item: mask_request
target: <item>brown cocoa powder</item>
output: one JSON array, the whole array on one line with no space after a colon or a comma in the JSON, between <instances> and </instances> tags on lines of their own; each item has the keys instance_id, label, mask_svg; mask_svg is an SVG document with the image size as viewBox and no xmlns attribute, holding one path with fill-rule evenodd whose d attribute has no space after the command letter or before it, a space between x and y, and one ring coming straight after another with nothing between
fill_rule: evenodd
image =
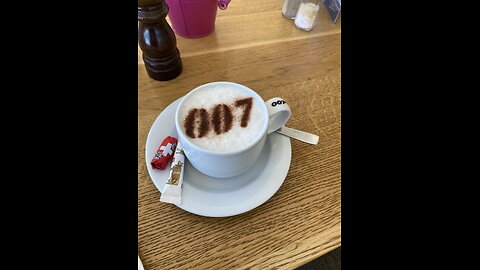
<instances>
[{"instance_id":1,"label":"brown cocoa powder","mask_svg":"<svg viewBox=\"0 0 480 270\"><path fill-rule=\"evenodd\" d=\"M244 99L238 100L235 102L235 106L239 107L240 106L246 106L242 117L241 120L241 127L247 127L253 103L253 99L251 96L250 98L246 98Z\"/></svg>"}]
</instances>

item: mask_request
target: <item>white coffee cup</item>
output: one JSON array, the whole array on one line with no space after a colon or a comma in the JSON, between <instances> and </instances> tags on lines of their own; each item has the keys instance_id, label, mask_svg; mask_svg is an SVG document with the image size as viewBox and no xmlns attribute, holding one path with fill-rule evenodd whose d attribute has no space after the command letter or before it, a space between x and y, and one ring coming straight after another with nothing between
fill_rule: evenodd
<instances>
[{"instance_id":1,"label":"white coffee cup","mask_svg":"<svg viewBox=\"0 0 480 270\"><path fill-rule=\"evenodd\" d=\"M287 122L291 115L291 111L288 105L282 98L276 97L265 102L255 91L243 85L230 82L213 82L199 86L188 93L180 102L175 115L175 123L179 141L182 145L186 156L191 165L201 172L212 177L221 178L225 178L237 176L245 172L255 164L265 144L267 135L275 131L281 127ZM246 144L241 146L241 149L236 149L232 151L214 151L202 148L194 143L192 141L182 128L184 119L181 119L180 111L186 100L193 94L198 91L203 91L209 88L218 86L227 87L236 87L243 90L255 100L255 104L259 104L262 117L264 117L264 121L258 123L264 123L261 127L258 135L251 141Z\"/></svg>"}]
</instances>

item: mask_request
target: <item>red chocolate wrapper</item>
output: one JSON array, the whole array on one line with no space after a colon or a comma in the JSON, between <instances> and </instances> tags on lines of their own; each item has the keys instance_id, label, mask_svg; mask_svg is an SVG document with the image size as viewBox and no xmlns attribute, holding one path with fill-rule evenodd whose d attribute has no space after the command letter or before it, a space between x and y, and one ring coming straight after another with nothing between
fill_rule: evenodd
<instances>
[{"instance_id":1,"label":"red chocolate wrapper","mask_svg":"<svg viewBox=\"0 0 480 270\"><path fill-rule=\"evenodd\" d=\"M151 162L151 164L154 169L158 169L163 170L167 165L170 160L174 154L177 143L177 139L173 137L169 136L167 136L163 141Z\"/></svg>"}]
</instances>

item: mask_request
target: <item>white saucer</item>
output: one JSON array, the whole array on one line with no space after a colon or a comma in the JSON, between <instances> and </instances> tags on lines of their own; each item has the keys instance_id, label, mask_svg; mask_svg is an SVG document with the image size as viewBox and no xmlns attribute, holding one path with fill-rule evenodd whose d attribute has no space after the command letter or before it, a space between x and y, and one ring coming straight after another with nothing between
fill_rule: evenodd
<instances>
[{"instance_id":1,"label":"white saucer","mask_svg":"<svg viewBox=\"0 0 480 270\"><path fill-rule=\"evenodd\" d=\"M258 162L248 171L240 176L222 179L210 177L199 172L187 160L185 170L181 203L178 207L188 212L203 216L214 217L222 217L231 216L243 213L255 208L265 202L275 194L282 184L289 170L291 159L291 145L289 137L273 133L267 136L266 143ZM178 138L174 122L176 109L181 99L179 98L165 109L154 122L149 132L146 142L146 161L149 174L158 190L162 193L165 182L168 177L170 164L163 170L152 169L150 162L161 143L166 136L172 136Z\"/></svg>"}]
</instances>

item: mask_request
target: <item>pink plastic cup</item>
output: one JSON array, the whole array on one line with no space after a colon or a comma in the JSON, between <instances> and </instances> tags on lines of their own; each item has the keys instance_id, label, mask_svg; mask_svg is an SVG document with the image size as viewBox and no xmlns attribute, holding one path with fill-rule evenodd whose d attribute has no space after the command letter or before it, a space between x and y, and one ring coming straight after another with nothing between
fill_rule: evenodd
<instances>
[{"instance_id":1,"label":"pink plastic cup","mask_svg":"<svg viewBox=\"0 0 480 270\"><path fill-rule=\"evenodd\" d=\"M197 38L206 36L213 32L215 28L215 23L217 8L226 9L231 0L166 0L169 9L168 16L172 25L171 25L175 33L187 38Z\"/></svg>"}]
</instances>

